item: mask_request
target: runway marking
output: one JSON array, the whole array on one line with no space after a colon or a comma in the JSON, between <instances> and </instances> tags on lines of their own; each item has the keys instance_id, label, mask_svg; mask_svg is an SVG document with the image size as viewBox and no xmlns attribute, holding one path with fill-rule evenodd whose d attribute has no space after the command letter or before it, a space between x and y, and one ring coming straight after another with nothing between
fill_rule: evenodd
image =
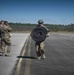
<instances>
[{"instance_id":1,"label":"runway marking","mask_svg":"<svg viewBox=\"0 0 74 75\"><path fill-rule=\"evenodd\" d=\"M20 58L18 63L16 71L14 75L19 75L21 67L21 63L23 58ZM25 43L24 49L21 56L24 56L26 49L27 44L29 39L29 36L27 40L26 41L26 45Z\"/></svg>"},{"instance_id":2,"label":"runway marking","mask_svg":"<svg viewBox=\"0 0 74 75\"><path fill-rule=\"evenodd\" d=\"M30 65L31 59L26 59L26 64L25 71L24 75L30 75ZM29 47L28 52L28 56L30 56L31 52L30 54L31 49L30 51L31 47L31 38L30 36Z\"/></svg>"}]
</instances>

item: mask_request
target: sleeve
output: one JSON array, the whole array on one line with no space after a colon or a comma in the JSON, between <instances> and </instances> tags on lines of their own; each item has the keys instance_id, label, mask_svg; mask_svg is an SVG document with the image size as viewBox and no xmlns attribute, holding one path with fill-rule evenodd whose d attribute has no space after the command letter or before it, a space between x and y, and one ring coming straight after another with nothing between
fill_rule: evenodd
<instances>
[{"instance_id":1,"label":"sleeve","mask_svg":"<svg viewBox=\"0 0 74 75\"><path fill-rule=\"evenodd\" d=\"M9 33L10 31L11 33L12 29L9 25L8 30Z\"/></svg>"},{"instance_id":2,"label":"sleeve","mask_svg":"<svg viewBox=\"0 0 74 75\"><path fill-rule=\"evenodd\" d=\"M2 26L0 26L0 32L3 32L4 31L4 27Z\"/></svg>"},{"instance_id":3,"label":"sleeve","mask_svg":"<svg viewBox=\"0 0 74 75\"><path fill-rule=\"evenodd\" d=\"M51 36L49 34L49 30L45 25L44 27L47 31L46 37L47 37Z\"/></svg>"},{"instance_id":4,"label":"sleeve","mask_svg":"<svg viewBox=\"0 0 74 75\"><path fill-rule=\"evenodd\" d=\"M49 30L46 26L42 26L47 30L48 33L49 31Z\"/></svg>"}]
</instances>

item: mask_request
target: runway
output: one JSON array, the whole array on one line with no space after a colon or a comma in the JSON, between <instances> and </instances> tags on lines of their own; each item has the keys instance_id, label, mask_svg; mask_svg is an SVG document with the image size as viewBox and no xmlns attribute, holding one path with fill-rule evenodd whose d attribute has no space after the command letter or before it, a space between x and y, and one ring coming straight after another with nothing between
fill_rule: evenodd
<instances>
[{"instance_id":1,"label":"runway","mask_svg":"<svg viewBox=\"0 0 74 75\"><path fill-rule=\"evenodd\" d=\"M45 41L45 51L46 59L44 59L38 60L37 57L35 50L35 43L30 37L26 44L25 48L25 52L24 53L22 57L22 55L18 56L19 60L17 60L22 62L17 62L17 66L18 66L19 63L20 65L20 67L16 67L15 68L12 74L13 75L74 75L74 34L72 33L50 33L50 37L47 37ZM17 72L16 74L16 72L19 68L19 73ZM23 54L24 49L22 52Z\"/></svg>"},{"instance_id":2,"label":"runway","mask_svg":"<svg viewBox=\"0 0 74 75\"><path fill-rule=\"evenodd\" d=\"M12 42L11 53L10 57L4 57L6 56L2 57L4 56L0 56L0 75L10 75L15 65L17 60L18 60L17 56L19 56L22 49L25 43L25 42L29 35L29 33L11 33L11 40Z\"/></svg>"}]
</instances>

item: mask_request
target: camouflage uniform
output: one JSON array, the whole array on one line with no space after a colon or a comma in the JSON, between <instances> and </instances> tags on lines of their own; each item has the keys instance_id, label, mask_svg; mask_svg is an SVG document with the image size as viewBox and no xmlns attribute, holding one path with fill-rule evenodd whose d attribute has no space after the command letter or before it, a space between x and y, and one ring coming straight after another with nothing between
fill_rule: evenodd
<instances>
[{"instance_id":1,"label":"camouflage uniform","mask_svg":"<svg viewBox=\"0 0 74 75\"><path fill-rule=\"evenodd\" d=\"M1 44L2 54L5 55L9 55L11 50L11 42L10 37L11 37L9 33L12 29L8 24L5 24L0 26L1 36Z\"/></svg>"},{"instance_id":2,"label":"camouflage uniform","mask_svg":"<svg viewBox=\"0 0 74 75\"><path fill-rule=\"evenodd\" d=\"M0 54L2 52L1 49L1 30L0 33ZM0 27L1 25L1 20L0 22Z\"/></svg>"},{"instance_id":3,"label":"camouflage uniform","mask_svg":"<svg viewBox=\"0 0 74 75\"><path fill-rule=\"evenodd\" d=\"M38 59L45 58L47 57L44 55L44 50L45 52L44 47L44 41L42 42L35 42L36 51L38 58ZM48 27L46 27L42 24L40 24L36 27L44 27L48 32L50 31L46 28Z\"/></svg>"},{"instance_id":4,"label":"camouflage uniform","mask_svg":"<svg viewBox=\"0 0 74 75\"><path fill-rule=\"evenodd\" d=\"M0 53L2 53L1 44L1 37L3 29L2 31L2 25L4 25L4 20L1 20L0 23Z\"/></svg>"},{"instance_id":5,"label":"camouflage uniform","mask_svg":"<svg viewBox=\"0 0 74 75\"><path fill-rule=\"evenodd\" d=\"M39 57L44 54L44 50L45 52L44 47L44 42L35 42L36 52L38 57Z\"/></svg>"}]
</instances>

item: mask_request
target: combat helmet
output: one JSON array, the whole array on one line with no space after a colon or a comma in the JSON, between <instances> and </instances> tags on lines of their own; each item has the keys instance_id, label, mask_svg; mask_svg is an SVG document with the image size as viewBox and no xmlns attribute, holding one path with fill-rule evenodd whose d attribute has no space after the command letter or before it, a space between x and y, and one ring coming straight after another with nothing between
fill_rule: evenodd
<instances>
[{"instance_id":1,"label":"combat helmet","mask_svg":"<svg viewBox=\"0 0 74 75\"><path fill-rule=\"evenodd\" d=\"M43 24L44 23L43 20L38 20L38 24Z\"/></svg>"}]
</instances>

